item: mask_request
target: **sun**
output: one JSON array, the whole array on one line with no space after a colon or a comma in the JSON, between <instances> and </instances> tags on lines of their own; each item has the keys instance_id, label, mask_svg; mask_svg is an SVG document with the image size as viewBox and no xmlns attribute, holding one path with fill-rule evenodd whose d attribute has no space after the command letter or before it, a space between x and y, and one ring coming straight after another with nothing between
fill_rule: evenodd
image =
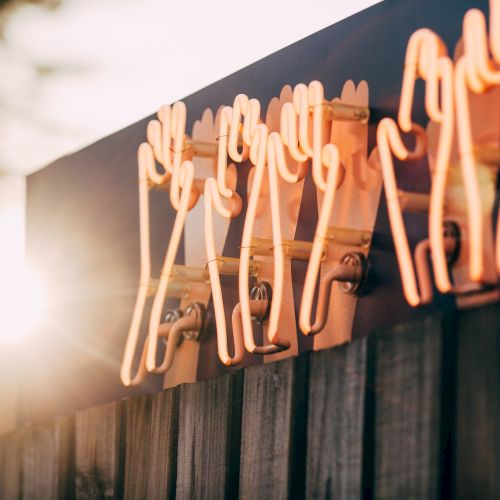
<instances>
[{"instance_id":1,"label":"sun","mask_svg":"<svg viewBox=\"0 0 500 500\"><path fill-rule=\"evenodd\" d=\"M46 293L44 285L38 273L28 266L18 266L10 269L3 273L0 284L0 341L13 342L21 340L32 331L43 318L46 306Z\"/></svg>"}]
</instances>

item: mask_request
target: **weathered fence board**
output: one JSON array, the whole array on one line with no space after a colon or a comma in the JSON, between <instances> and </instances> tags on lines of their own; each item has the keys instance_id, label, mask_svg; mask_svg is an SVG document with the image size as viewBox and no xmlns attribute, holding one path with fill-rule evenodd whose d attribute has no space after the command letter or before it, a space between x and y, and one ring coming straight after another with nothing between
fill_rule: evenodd
<instances>
[{"instance_id":1,"label":"weathered fence board","mask_svg":"<svg viewBox=\"0 0 500 500\"><path fill-rule=\"evenodd\" d=\"M232 374L194 384L180 385L179 412L179 429L176 494L178 499L193 498L219 499L226 498L236 498L238 489L239 452L241 425L241 413L242 371Z\"/></svg>"},{"instance_id":2,"label":"weathered fence board","mask_svg":"<svg viewBox=\"0 0 500 500\"><path fill-rule=\"evenodd\" d=\"M177 467L178 401L178 387L164 392L130 399L124 402L125 422L125 460L124 499L164 499L175 498L175 490Z\"/></svg>"},{"instance_id":3,"label":"weathered fence board","mask_svg":"<svg viewBox=\"0 0 500 500\"><path fill-rule=\"evenodd\" d=\"M340 347L274 363L251 367L222 377L84 411L48 424L32 426L0 437L0 495L1 499L40 498L201 498L406 498L500 499L500 335L500 305L468 311L460 311L399 326Z\"/></svg>"},{"instance_id":4,"label":"weathered fence board","mask_svg":"<svg viewBox=\"0 0 500 500\"><path fill-rule=\"evenodd\" d=\"M456 493L458 498L470 500L479 499L500 499L500 307L496 306L462 313L458 323L457 398L456 449Z\"/></svg>"},{"instance_id":5,"label":"weathered fence board","mask_svg":"<svg viewBox=\"0 0 500 500\"><path fill-rule=\"evenodd\" d=\"M374 475L374 498L381 499L439 498L441 489L440 480L440 461L441 457L440 440L441 399L442 317L430 317L423 320L376 333L373 337L374 353L374 423L373 427L375 448Z\"/></svg>"},{"instance_id":6,"label":"weathered fence board","mask_svg":"<svg viewBox=\"0 0 500 500\"><path fill-rule=\"evenodd\" d=\"M308 425L307 434L308 438L307 455L306 497L319 499L332 498L362 498L363 437L364 412L365 398L366 352L366 338L331 350L312 354L310 362L308 416Z\"/></svg>"},{"instance_id":7,"label":"weathered fence board","mask_svg":"<svg viewBox=\"0 0 500 500\"><path fill-rule=\"evenodd\" d=\"M16 500L21 498L22 487L21 483L22 479L22 441L23 431L19 431L14 433L10 433L0 438L0 498L7 500Z\"/></svg>"},{"instance_id":8,"label":"weathered fence board","mask_svg":"<svg viewBox=\"0 0 500 500\"><path fill-rule=\"evenodd\" d=\"M122 492L122 457L120 453L122 425L122 403L113 403L76 413L76 460L75 464L76 470L76 499L83 499L99 498L104 499L120 497Z\"/></svg>"},{"instance_id":9,"label":"weathered fence board","mask_svg":"<svg viewBox=\"0 0 500 500\"><path fill-rule=\"evenodd\" d=\"M308 356L302 356L283 361L247 368L245 372L243 398L241 459L240 466L240 497L245 498L261 498L264 491L267 498L303 497L304 491L304 474L306 450L307 374Z\"/></svg>"},{"instance_id":10,"label":"weathered fence board","mask_svg":"<svg viewBox=\"0 0 500 500\"><path fill-rule=\"evenodd\" d=\"M74 417L60 418L54 422L27 429L23 434L22 475L22 493L23 499L38 499L42 500L57 499L69 499L74 497Z\"/></svg>"}]
</instances>

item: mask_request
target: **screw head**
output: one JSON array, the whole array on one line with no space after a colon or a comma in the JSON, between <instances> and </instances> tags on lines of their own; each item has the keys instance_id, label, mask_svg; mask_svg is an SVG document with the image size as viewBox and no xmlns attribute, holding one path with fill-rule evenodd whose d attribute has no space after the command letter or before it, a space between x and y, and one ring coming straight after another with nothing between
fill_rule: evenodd
<instances>
[{"instance_id":1,"label":"screw head","mask_svg":"<svg viewBox=\"0 0 500 500\"><path fill-rule=\"evenodd\" d=\"M252 319L256 321L261 323L268 319L270 312L271 305L272 299L272 286L266 280L261 282L257 282L252 288L249 295L251 300L263 300L267 301L267 307L265 312L263 316L257 317L252 316Z\"/></svg>"},{"instance_id":2,"label":"screw head","mask_svg":"<svg viewBox=\"0 0 500 500\"><path fill-rule=\"evenodd\" d=\"M340 289L345 293L353 295L361 295L364 291L368 276L369 264L365 255L359 252L350 252L341 257L340 263L344 265L350 265L356 268L355 277L354 281L339 283Z\"/></svg>"},{"instance_id":3,"label":"screw head","mask_svg":"<svg viewBox=\"0 0 500 500\"><path fill-rule=\"evenodd\" d=\"M172 323L181 318L182 316L182 311L178 308L174 308L176 309L171 309L166 311L163 322L166 323Z\"/></svg>"},{"instance_id":4,"label":"screw head","mask_svg":"<svg viewBox=\"0 0 500 500\"><path fill-rule=\"evenodd\" d=\"M165 323L173 323L179 319L182 318L182 311L178 308L174 308L176 309L171 309L166 311L163 321ZM167 338L163 338L163 341L165 345L167 344L168 340ZM179 341L179 345L180 343L182 339L180 339Z\"/></svg>"},{"instance_id":5,"label":"screw head","mask_svg":"<svg viewBox=\"0 0 500 500\"><path fill-rule=\"evenodd\" d=\"M204 304L197 302L188 305L184 312L184 317L194 315L199 318L200 329L196 330L187 331L183 332L183 338L187 340L199 340L201 335L204 330L206 323L206 308Z\"/></svg>"}]
</instances>

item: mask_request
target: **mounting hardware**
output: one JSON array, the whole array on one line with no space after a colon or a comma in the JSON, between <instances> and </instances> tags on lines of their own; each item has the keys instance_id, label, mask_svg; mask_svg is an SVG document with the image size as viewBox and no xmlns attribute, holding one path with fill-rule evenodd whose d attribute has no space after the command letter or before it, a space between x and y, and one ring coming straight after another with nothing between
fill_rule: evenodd
<instances>
[{"instance_id":1,"label":"mounting hardware","mask_svg":"<svg viewBox=\"0 0 500 500\"><path fill-rule=\"evenodd\" d=\"M397 192L401 210L410 212L423 213L429 213L430 195L425 193L410 192L399 189Z\"/></svg>"},{"instance_id":2,"label":"mounting hardware","mask_svg":"<svg viewBox=\"0 0 500 500\"><path fill-rule=\"evenodd\" d=\"M369 248L371 244L373 232L369 231L359 230L355 229L338 227L329 227L327 230L327 239L332 243L339 245L355 246L363 248Z\"/></svg>"},{"instance_id":3,"label":"mounting hardware","mask_svg":"<svg viewBox=\"0 0 500 500\"><path fill-rule=\"evenodd\" d=\"M341 265L354 267L352 279L348 281L339 281L340 289L345 293L358 296L363 294L367 283L369 266L369 262L365 255L359 252L351 252L346 254L341 258L340 263Z\"/></svg>"},{"instance_id":4,"label":"mounting hardware","mask_svg":"<svg viewBox=\"0 0 500 500\"><path fill-rule=\"evenodd\" d=\"M181 318L183 314L182 315L182 311L178 308L174 308L176 309L171 309L166 311L164 318L164 323L172 323Z\"/></svg>"},{"instance_id":5,"label":"mounting hardware","mask_svg":"<svg viewBox=\"0 0 500 500\"><path fill-rule=\"evenodd\" d=\"M253 320L259 322L257 323L262 323L268 319L270 313L272 298L272 287L266 280L261 282L257 282L252 288L250 292L250 299L258 301L267 301L267 306L265 311L262 315L256 316L252 316Z\"/></svg>"},{"instance_id":6,"label":"mounting hardware","mask_svg":"<svg viewBox=\"0 0 500 500\"><path fill-rule=\"evenodd\" d=\"M232 275L237 276L239 275L240 259L238 258L222 256L217 256L215 260L217 261L218 268L220 275ZM249 269L249 277L256 277L260 271L260 262L254 260L250 260Z\"/></svg>"},{"instance_id":7,"label":"mounting hardware","mask_svg":"<svg viewBox=\"0 0 500 500\"><path fill-rule=\"evenodd\" d=\"M292 259L308 261L309 260L313 244L312 242L296 240L291 240L283 239L281 244L284 256ZM274 243L272 239L254 237L252 240L251 256L274 256Z\"/></svg>"},{"instance_id":8,"label":"mounting hardware","mask_svg":"<svg viewBox=\"0 0 500 500\"><path fill-rule=\"evenodd\" d=\"M356 121L364 124L368 123L370 116L370 109L365 106L361 106L346 104L338 102L332 102L325 100L321 105L324 119L328 120L343 121Z\"/></svg>"},{"instance_id":9,"label":"mounting hardware","mask_svg":"<svg viewBox=\"0 0 500 500\"><path fill-rule=\"evenodd\" d=\"M183 314L181 309L177 308L173 309L171 309L167 310L164 316L163 323L172 324L176 322L178 320L182 318ZM165 345L166 346L168 342L168 337L163 337L163 341ZM180 345L182 341L182 337L178 339L177 345Z\"/></svg>"},{"instance_id":10,"label":"mounting hardware","mask_svg":"<svg viewBox=\"0 0 500 500\"><path fill-rule=\"evenodd\" d=\"M188 305L185 309L183 317L196 316L198 320L199 328L195 330L189 330L183 331L183 338L186 340L199 340L205 328L207 316L206 308L204 304L197 302Z\"/></svg>"}]
</instances>

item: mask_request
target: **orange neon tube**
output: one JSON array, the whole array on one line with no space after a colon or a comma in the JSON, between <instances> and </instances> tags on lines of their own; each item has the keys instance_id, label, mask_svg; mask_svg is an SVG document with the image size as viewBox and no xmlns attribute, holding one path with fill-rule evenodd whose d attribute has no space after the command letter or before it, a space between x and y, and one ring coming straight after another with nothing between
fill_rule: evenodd
<instances>
[{"instance_id":1,"label":"orange neon tube","mask_svg":"<svg viewBox=\"0 0 500 500\"><path fill-rule=\"evenodd\" d=\"M145 347L143 351L136 376L132 376L132 367L139 340L139 333L151 279L150 237L149 218L149 185L148 166L154 165L154 158L151 146L147 143L142 143L139 148L138 153L139 195L140 227L140 275L139 286L133 313L131 324L127 338L120 374L122 383L126 386L135 386L141 384L147 373L145 362Z\"/></svg>"},{"instance_id":2,"label":"orange neon tube","mask_svg":"<svg viewBox=\"0 0 500 500\"><path fill-rule=\"evenodd\" d=\"M432 175L432 184L430 196L429 215L429 235L432 260L436 286L441 293L448 293L452 288L448 267L443 231L445 193L454 129L453 72L453 65L451 60L447 55L446 47L440 38L429 29L420 29L411 36L406 51L402 88L398 118L398 124L404 132L410 132L413 125L411 114L415 84L415 80L420 77L425 80L425 108L428 115L434 122L440 124L440 128L435 165Z\"/></svg>"},{"instance_id":3,"label":"orange neon tube","mask_svg":"<svg viewBox=\"0 0 500 500\"><path fill-rule=\"evenodd\" d=\"M176 103L171 107L163 106L158 113L159 120L152 120L148 125L147 132L148 142L141 145L138 152L139 170L140 236L141 252L141 271L139 288L125 350L121 373L122 382L126 385L136 385L142 382L146 374L146 370L155 373L164 373L170 366L174 347L172 343L168 343L164 359L160 366L156 365L157 340L159 336L165 336L163 332L166 325L160 325L160 318L171 272L185 220L185 213L196 204L199 194L193 187L194 168L191 162L181 163L185 138L186 110L184 103ZM150 290L151 280L149 213L149 188L166 185L170 181L170 198L173 206L178 211L171 240L167 249L165 261L154 301L149 330L144 347L137 376L131 376L131 369L137 346L140 327L147 297ZM156 171L155 158L165 168L163 173ZM173 330L174 334L183 325L179 324Z\"/></svg>"},{"instance_id":4,"label":"orange neon tube","mask_svg":"<svg viewBox=\"0 0 500 500\"><path fill-rule=\"evenodd\" d=\"M423 155L424 151L419 142L425 141L425 132L419 127L415 125L413 130L417 133L417 144L416 149L412 154L407 150L402 141L396 124L391 118L384 118L379 123L377 129L377 143L378 147L390 225L395 247L402 283L404 296L410 305L415 306L419 305L421 301L418 290L412 257L404 224L399 198L392 156L393 152L399 160L405 160Z\"/></svg>"},{"instance_id":5,"label":"orange neon tube","mask_svg":"<svg viewBox=\"0 0 500 500\"><path fill-rule=\"evenodd\" d=\"M488 49L488 35L486 29L486 23L483 13L476 9L471 9L465 15L463 25L464 53L456 63L455 76L455 100L457 112L457 126L460 161L466 197L469 234L469 271L471 280L478 282L482 280L484 272L483 241L483 219L481 197L478 177L476 171L476 160L474 151L468 94L468 89L477 94L484 93L492 87L500 83L500 72L491 61ZM489 47L496 63L500 63L499 28L495 23L500 17L500 2L493 0L490 3L490 28ZM496 252L496 269L500 274L500 228L497 225Z\"/></svg>"},{"instance_id":6,"label":"orange neon tube","mask_svg":"<svg viewBox=\"0 0 500 500\"><path fill-rule=\"evenodd\" d=\"M146 338L136 374L132 376L132 367L138 344L140 328L142 321L146 300L150 289L151 278L150 236L149 213L149 190L151 184L164 183L169 176L168 172L162 175L157 173L155 165L155 160L152 146L148 143L142 143L138 151L139 191L140 233L140 253L141 259L139 287L130 328L126 343L123 361L120 374L122 382L125 386L136 386L143 382L148 372L146 358L150 344L148 335ZM151 371L155 373L164 373L171 365L176 344L170 337L162 364ZM163 337L168 336L171 325L164 324L159 326L158 335Z\"/></svg>"},{"instance_id":7,"label":"orange neon tube","mask_svg":"<svg viewBox=\"0 0 500 500\"><path fill-rule=\"evenodd\" d=\"M380 122L377 131L377 140L387 202L387 208L401 276L404 295L409 303L414 306L427 302L428 295L420 296L412 256L410 251L399 200L392 156L393 152L400 160L416 159L425 154L426 137L422 128L413 122L411 115L416 78L425 79L425 109L431 120L440 125L435 164L433 172L429 206L429 244L436 286L441 293L449 293L452 287L447 258L447 247L444 240L443 230L446 187L454 129L454 107L453 64L447 54L445 45L437 35L428 29L422 29L415 32L410 38L406 52L401 95L398 116L398 124L403 132L415 131L417 142L414 152L408 151L402 142L398 128L393 120L386 118Z\"/></svg>"},{"instance_id":8,"label":"orange neon tube","mask_svg":"<svg viewBox=\"0 0 500 500\"><path fill-rule=\"evenodd\" d=\"M321 262L325 246L328 240L328 229L330 217L333 209L341 168L339 157L339 152L337 146L329 144L323 148L322 158L323 162L328 169L325 192L319 216L310 257L307 269L300 307L299 320L299 325L303 333L307 335L312 334L311 316L312 306L314 298L314 294L320 270Z\"/></svg>"},{"instance_id":9,"label":"orange neon tube","mask_svg":"<svg viewBox=\"0 0 500 500\"><path fill-rule=\"evenodd\" d=\"M290 346L289 342L279 339L278 326L282 301L284 277L284 256L280 223L278 182L275 163L267 164L268 130L266 124L259 124L252 138L252 142L250 146L250 159L255 166L251 192L249 196L241 244L239 278L239 294L241 313L241 318L245 347L250 352L257 354L270 354L286 349ZM269 176L269 202L271 206L274 266L273 295L269 320L268 338L272 345L258 347L255 343L251 316L248 277L250 260L252 252L252 238L254 222L257 214L257 208L261 192L263 179L266 169L266 164Z\"/></svg>"},{"instance_id":10,"label":"orange neon tube","mask_svg":"<svg viewBox=\"0 0 500 500\"><path fill-rule=\"evenodd\" d=\"M218 355L224 365L234 365L240 363L244 355L244 346L241 328L232 326L233 333L234 353L232 357L228 350L227 328L219 269L219 263L215 244L213 214L214 208L224 218L234 218L240 214L242 206L241 199L238 194L229 188L227 184L227 168L228 156L234 161L239 162L244 161L248 156L250 148L249 143L245 142L256 128L260 113L260 104L255 100L249 100L247 96L241 94L235 97L233 107L225 106L222 111L219 126L217 167L216 178L209 178L205 181L204 198L205 209L204 218L205 238L207 257L207 267L209 272L217 331ZM241 152L239 148L240 136L242 140Z\"/></svg>"},{"instance_id":11,"label":"orange neon tube","mask_svg":"<svg viewBox=\"0 0 500 500\"><path fill-rule=\"evenodd\" d=\"M161 317L169 283L172 275L172 270L181 240L187 213L192 203L192 197L193 193L198 191L193 190L194 172L194 164L190 161L184 161L180 168L174 167L171 184L178 179L180 187L180 196L178 202L177 212L171 234L159 280L158 287L153 303L150 319L149 328L149 339L146 358L146 366L149 372L154 372L159 368L156 363L158 332L161 321Z\"/></svg>"},{"instance_id":12,"label":"orange neon tube","mask_svg":"<svg viewBox=\"0 0 500 500\"><path fill-rule=\"evenodd\" d=\"M214 236L213 209L215 208L219 214L226 218L236 217L241 212L241 200L237 197L232 198L233 202L231 207L226 207L222 197L218 190L217 181L213 178L208 178L205 183L204 200L204 222L205 238L207 257L207 267L209 272L217 331L217 337L218 355L223 364L228 365L235 365L242 361L244 354L243 340L240 329L233 328L234 350L234 354L232 357L228 351L227 334L227 329L219 270L219 265Z\"/></svg>"}]
</instances>

